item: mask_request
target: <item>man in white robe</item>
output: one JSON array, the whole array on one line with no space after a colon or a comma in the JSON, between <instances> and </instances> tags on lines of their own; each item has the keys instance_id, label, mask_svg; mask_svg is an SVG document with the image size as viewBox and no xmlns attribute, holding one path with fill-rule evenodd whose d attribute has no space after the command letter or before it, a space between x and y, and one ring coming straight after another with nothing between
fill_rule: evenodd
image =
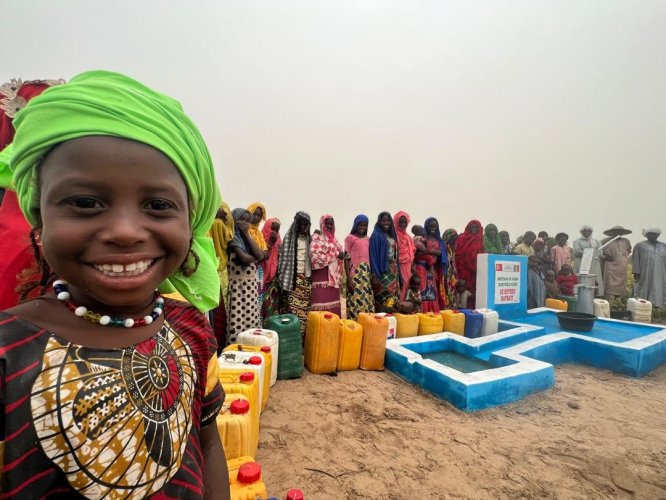
<instances>
[{"instance_id":1,"label":"man in white robe","mask_svg":"<svg viewBox=\"0 0 666 500\"><path fill-rule=\"evenodd\" d=\"M585 225L580 228L581 237L573 242L574 266L574 271L577 275L580 271L581 261L585 249L590 248L594 249L594 254L589 273L596 276L597 289L595 293L596 296L604 296L604 286L601 266L602 250L598 250L601 244L597 239L591 237L593 230L591 226Z\"/></svg>"},{"instance_id":2,"label":"man in white robe","mask_svg":"<svg viewBox=\"0 0 666 500\"><path fill-rule=\"evenodd\" d=\"M646 240L639 243L633 249L632 267L635 283L635 292L638 297L649 301L656 307L662 308L666 302L666 244L657 240L662 230L655 226L642 230Z\"/></svg>"}]
</instances>

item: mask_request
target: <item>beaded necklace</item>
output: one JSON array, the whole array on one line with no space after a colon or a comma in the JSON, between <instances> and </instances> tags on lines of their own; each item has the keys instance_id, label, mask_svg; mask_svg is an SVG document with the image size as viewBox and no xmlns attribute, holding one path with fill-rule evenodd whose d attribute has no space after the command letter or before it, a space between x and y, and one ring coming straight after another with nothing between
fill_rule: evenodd
<instances>
[{"instance_id":1,"label":"beaded necklace","mask_svg":"<svg viewBox=\"0 0 666 500\"><path fill-rule=\"evenodd\" d=\"M71 295L67 287L67 282L63 280L55 280L53 284L53 288L59 301L63 301L67 308L71 310L75 315L88 321L102 326L121 327L131 328L138 327L150 324L158 318L163 313L164 307L164 300L157 290L154 296L154 307L151 314L138 319L126 318L115 318L90 311L84 306L78 305L71 301Z\"/></svg>"}]
</instances>

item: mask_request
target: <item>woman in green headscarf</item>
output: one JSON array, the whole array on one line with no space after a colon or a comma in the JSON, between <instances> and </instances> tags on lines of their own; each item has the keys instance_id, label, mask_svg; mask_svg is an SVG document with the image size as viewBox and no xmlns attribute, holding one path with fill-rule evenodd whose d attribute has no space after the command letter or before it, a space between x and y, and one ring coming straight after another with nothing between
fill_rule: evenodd
<instances>
[{"instance_id":1,"label":"woman in green headscarf","mask_svg":"<svg viewBox=\"0 0 666 500\"><path fill-rule=\"evenodd\" d=\"M484 233L484 252L494 254L503 254L503 250L501 240L499 235L497 226L493 224L489 224L485 226Z\"/></svg>"},{"instance_id":2,"label":"woman in green headscarf","mask_svg":"<svg viewBox=\"0 0 666 500\"><path fill-rule=\"evenodd\" d=\"M226 463L215 421L225 396L217 374L216 339L203 313L218 304L220 290L216 256L208 232L221 201L208 151L199 132L176 101L122 75L95 70L81 75L34 98L15 116L15 141L1 158L9 163L21 210L33 227L32 244L42 271L42 296L0 313L0 367L0 401L16 402L0 424L5 457L31 457L3 471L2 490L20 498L41 498L56 490L65 496L202 498L203 490L219 492L221 498L229 498ZM175 288L190 304L162 298L155 288L171 291Z\"/></svg>"}]
</instances>

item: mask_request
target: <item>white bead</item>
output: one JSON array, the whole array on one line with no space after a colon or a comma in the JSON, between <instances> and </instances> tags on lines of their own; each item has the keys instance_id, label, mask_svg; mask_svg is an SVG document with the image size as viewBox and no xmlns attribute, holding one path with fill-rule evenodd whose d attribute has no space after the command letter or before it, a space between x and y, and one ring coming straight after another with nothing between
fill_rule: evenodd
<instances>
[{"instance_id":1,"label":"white bead","mask_svg":"<svg viewBox=\"0 0 666 500\"><path fill-rule=\"evenodd\" d=\"M153 309L153 312L157 314L158 316L162 314L163 310L161 308L157 307Z\"/></svg>"},{"instance_id":2,"label":"white bead","mask_svg":"<svg viewBox=\"0 0 666 500\"><path fill-rule=\"evenodd\" d=\"M101 317L99 321L99 324L104 326L109 324L111 319L109 316L104 315L104 316Z\"/></svg>"},{"instance_id":3,"label":"white bead","mask_svg":"<svg viewBox=\"0 0 666 500\"><path fill-rule=\"evenodd\" d=\"M87 308L83 306L80 306L76 308L74 312L76 316L82 317L87 311Z\"/></svg>"},{"instance_id":4,"label":"white bead","mask_svg":"<svg viewBox=\"0 0 666 500\"><path fill-rule=\"evenodd\" d=\"M62 301L69 300L71 296L69 292L65 291L58 293L57 298Z\"/></svg>"},{"instance_id":5,"label":"white bead","mask_svg":"<svg viewBox=\"0 0 666 500\"><path fill-rule=\"evenodd\" d=\"M146 323L146 324L150 324L154 321L153 320L152 316L145 316L144 319Z\"/></svg>"},{"instance_id":6,"label":"white bead","mask_svg":"<svg viewBox=\"0 0 666 500\"><path fill-rule=\"evenodd\" d=\"M53 286L57 286L65 284L66 282L62 280L56 280L53 282Z\"/></svg>"},{"instance_id":7,"label":"white bead","mask_svg":"<svg viewBox=\"0 0 666 500\"><path fill-rule=\"evenodd\" d=\"M124 326L128 328L131 328L134 324L134 320L131 318L129 318L124 321Z\"/></svg>"}]
</instances>

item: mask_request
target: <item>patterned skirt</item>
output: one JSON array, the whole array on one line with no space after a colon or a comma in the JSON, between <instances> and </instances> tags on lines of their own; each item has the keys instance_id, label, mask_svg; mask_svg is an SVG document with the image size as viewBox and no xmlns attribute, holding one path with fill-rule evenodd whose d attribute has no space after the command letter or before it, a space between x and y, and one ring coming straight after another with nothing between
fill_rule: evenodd
<instances>
[{"instance_id":1,"label":"patterned skirt","mask_svg":"<svg viewBox=\"0 0 666 500\"><path fill-rule=\"evenodd\" d=\"M341 289L329 286L329 272L328 267L321 269L312 271L312 283L311 306L311 311L324 311L331 312L339 316L341 315L340 290Z\"/></svg>"},{"instance_id":2,"label":"patterned skirt","mask_svg":"<svg viewBox=\"0 0 666 500\"><path fill-rule=\"evenodd\" d=\"M229 259L228 269L229 273L228 301L227 318L227 333L226 337L227 345L235 343L238 334L248 329L257 328L261 326L259 315L257 292L256 267L254 263L243 267L234 263L233 259Z\"/></svg>"},{"instance_id":3,"label":"patterned skirt","mask_svg":"<svg viewBox=\"0 0 666 500\"><path fill-rule=\"evenodd\" d=\"M374 288L375 309L379 312L385 312L389 313L394 311L399 299L400 291L397 261L394 260L389 263L389 267L387 271L383 273L377 281Z\"/></svg>"},{"instance_id":4,"label":"patterned skirt","mask_svg":"<svg viewBox=\"0 0 666 500\"><path fill-rule=\"evenodd\" d=\"M269 317L280 314L280 304L279 281L277 278L265 285L262 297L262 309L261 313L264 323Z\"/></svg>"},{"instance_id":5,"label":"patterned skirt","mask_svg":"<svg viewBox=\"0 0 666 500\"><path fill-rule=\"evenodd\" d=\"M311 301L312 284L311 279L297 274L296 278L294 290L290 292L285 292L283 313L292 314L297 316L301 323L301 337L303 342L305 336L307 316L310 309Z\"/></svg>"},{"instance_id":6,"label":"patterned skirt","mask_svg":"<svg viewBox=\"0 0 666 500\"><path fill-rule=\"evenodd\" d=\"M356 268L352 279L353 285L353 292L347 296L346 305L347 318L355 321L359 313L371 313L375 312L374 303L371 281L371 273L369 265L363 261Z\"/></svg>"}]
</instances>

